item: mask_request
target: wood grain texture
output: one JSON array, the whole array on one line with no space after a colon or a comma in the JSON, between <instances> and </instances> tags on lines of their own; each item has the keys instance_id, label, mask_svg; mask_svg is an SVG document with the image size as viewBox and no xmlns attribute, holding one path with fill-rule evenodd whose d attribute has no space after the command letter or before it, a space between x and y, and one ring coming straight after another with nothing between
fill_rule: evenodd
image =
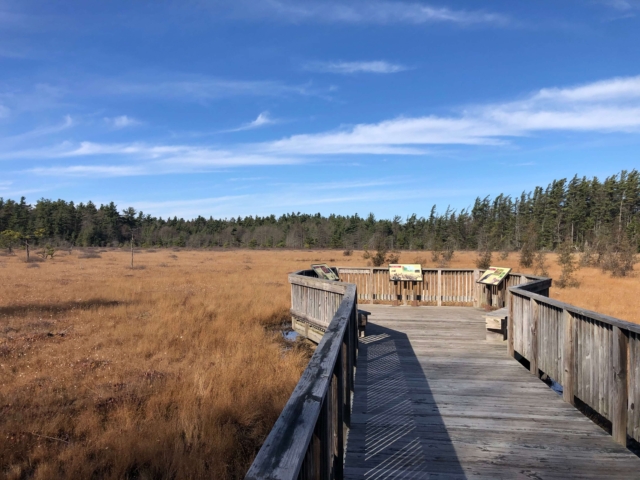
<instances>
[{"instance_id":1,"label":"wood grain texture","mask_svg":"<svg viewBox=\"0 0 640 480\"><path fill-rule=\"evenodd\" d=\"M347 479L415 478L470 479L552 478L556 479L639 478L640 459L618 444L607 434L509 356L504 345L484 342L485 323L482 311L469 308L403 307L393 308L374 304L370 309L368 336L361 340L344 474Z\"/></svg>"}]
</instances>

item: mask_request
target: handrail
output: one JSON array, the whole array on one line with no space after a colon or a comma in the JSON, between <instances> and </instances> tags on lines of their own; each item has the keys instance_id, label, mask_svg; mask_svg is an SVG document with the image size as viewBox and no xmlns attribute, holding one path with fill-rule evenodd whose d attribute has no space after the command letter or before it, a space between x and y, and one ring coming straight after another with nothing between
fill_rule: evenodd
<instances>
[{"instance_id":1,"label":"handrail","mask_svg":"<svg viewBox=\"0 0 640 480\"><path fill-rule=\"evenodd\" d=\"M611 421L614 440L626 445L627 434L640 442L640 325L570 305L548 297L552 279L533 275L513 273L498 287L476 286L473 305L478 307L483 294L498 299L508 306L508 351L511 356L520 356L529 361L531 373L539 376L544 373L563 386L563 398L575 406L577 398ZM284 480L320 478L342 478L344 453L350 420L355 367L358 347L357 324L358 286L352 283L330 281L317 278L312 270L303 270L289 275L292 291L292 313L294 326L298 319L322 330L317 337L319 344L295 389L245 477L249 480L266 478ZM466 272L478 278L480 271L476 269L424 269L438 274L438 299L457 297L445 288L454 289L468 283L468 277L448 285L441 283L443 270L450 273ZM383 271L387 269L372 267L341 267L337 270Z\"/></svg>"},{"instance_id":2,"label":"handrail","mask_svg":"<svg viewBox=\"0 0 640 480\"><path fill-rule=\"evenodd\" d=\"M269 479L286 480L320 478L342 478L346 433L350 424L351 398L354 387L354 372L357 355L357 293L355 285L341 282L331 282L311 277L310 270L293 273L288 277L293 286L298 285L308 293L312 291L342 293L343 297L305 371L246 475L246 480Z\"/></svg>"},{"instance_id":3,"label":"handrail","mask_svg":"<svg viewBox=\"0 0 640 480\"><path fill-rule=\"evenodd\" d=\"M640 442L640 325L568 304L539 294L551 280L538 277L527 283L508 288L510 296L508 323L508 353L513 356L517 353L529 361L531 373L538 376L545 373L563 387L563 399L573 405L579 400L610 421L614 440L626 446L628 436Z\"/></svg>"}]
</instances>

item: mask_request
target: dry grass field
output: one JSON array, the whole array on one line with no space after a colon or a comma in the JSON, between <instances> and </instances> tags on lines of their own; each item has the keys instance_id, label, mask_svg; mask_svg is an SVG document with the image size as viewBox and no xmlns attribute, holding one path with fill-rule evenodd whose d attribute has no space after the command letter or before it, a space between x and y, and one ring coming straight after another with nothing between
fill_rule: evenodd
<instances>
[{"instance_id":1,"label":"dry grass field","mask_svg":"<svg viewBox=\"0 0 640 480\"><path fill-rule=\"evenodd\" d=\"M174 478L241 478L289 396L307 362L309 351L301 342L286 344L278 327L288 320L289 292L286 274L318 260L335 265L365 265L361 251L345 258L340 251L144 251L136 254L136 270L129 269L129 252L101 250L95 259L83 252L58 253L54 259L31 264L24 263L22 251L16 256L0 256L0 476L8 479L99 478ZM640 278L613 279L596 269L579 270L580 289L551 290L555 298L631 321L640 321ZM426 267L434 266L429 252L402 252L400 261L411 262L421 258ZM476 253L456 253L450 267L474 267ZM518 269L516 253L506 260L494 259L493 263ZM557 278L560 270L549 255L550 274Z\"/></svg>"}]
</instances>

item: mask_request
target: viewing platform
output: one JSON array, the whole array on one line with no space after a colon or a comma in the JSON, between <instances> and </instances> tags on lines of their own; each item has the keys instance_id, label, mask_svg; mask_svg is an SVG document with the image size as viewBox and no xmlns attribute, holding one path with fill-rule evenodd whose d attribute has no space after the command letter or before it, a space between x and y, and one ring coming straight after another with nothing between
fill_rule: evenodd
<instances>
[{"instance_id":1,"label":"viewing platform","mask_svg":"<svg viewBox=\"0 0 640 480\"><path fill-rule=\"evenodd\" d=\"M640 478L640 459L625 448L615 443L608 434L507 354L507 345L486 342L484 312L478 309L459 307L394 307L379 305L366 305L370 313L366 337L360 341L351 423L347 444L344 478L349 479L490 479L547 479Z\"/></svg>"},{"instance_id":2,"label":"viewing platform","mask_svg":"<svg viewBox=\"0 0 640 480\"><path fill-rule=\"evenodd\" d=\"M245 478L254 479L546 479L640 478L640 459L626 445L640 440L640 326L548 298L551 279L512 273L499 285L489 286L477 283L481 270L423 269L421 282L392 282L386 268L337 268L341 282L318 279L312 269L290 274L293 329L319 344L314 355ZM507 312L505 335L488 336L488 330L505 325L503 312ZM360 337L363 316L359 303L367 309L366 336ZM609 424L611 434L582 413L577 404L603 425ZM555 391L540 379L544 376L555 381ZM485 311L502 309L494 320Z\"/></svg>"}]
</instances>

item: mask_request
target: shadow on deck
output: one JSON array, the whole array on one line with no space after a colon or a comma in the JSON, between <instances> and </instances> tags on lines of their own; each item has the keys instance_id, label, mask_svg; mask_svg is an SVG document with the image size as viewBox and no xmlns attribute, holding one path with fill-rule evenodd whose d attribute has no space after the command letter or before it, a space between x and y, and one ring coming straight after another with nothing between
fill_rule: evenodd
<instances>
[{"instance_id":1,"label":"shadow on deck","mask_svg":"<svg viewBox=\"0 0 640 480\"><path fill-rule=\"evenodd\" d=\"M367 309L372 311L366 337L361 339L351 425L346 452L345 479L383 479L552 478L640 478L640 459L613 441L608 435L507 355L506 345L486 343L483 313L477 309L449 307L445 309L434 307L409 308L368 305Z\"/></svg>"}]
</instances>

